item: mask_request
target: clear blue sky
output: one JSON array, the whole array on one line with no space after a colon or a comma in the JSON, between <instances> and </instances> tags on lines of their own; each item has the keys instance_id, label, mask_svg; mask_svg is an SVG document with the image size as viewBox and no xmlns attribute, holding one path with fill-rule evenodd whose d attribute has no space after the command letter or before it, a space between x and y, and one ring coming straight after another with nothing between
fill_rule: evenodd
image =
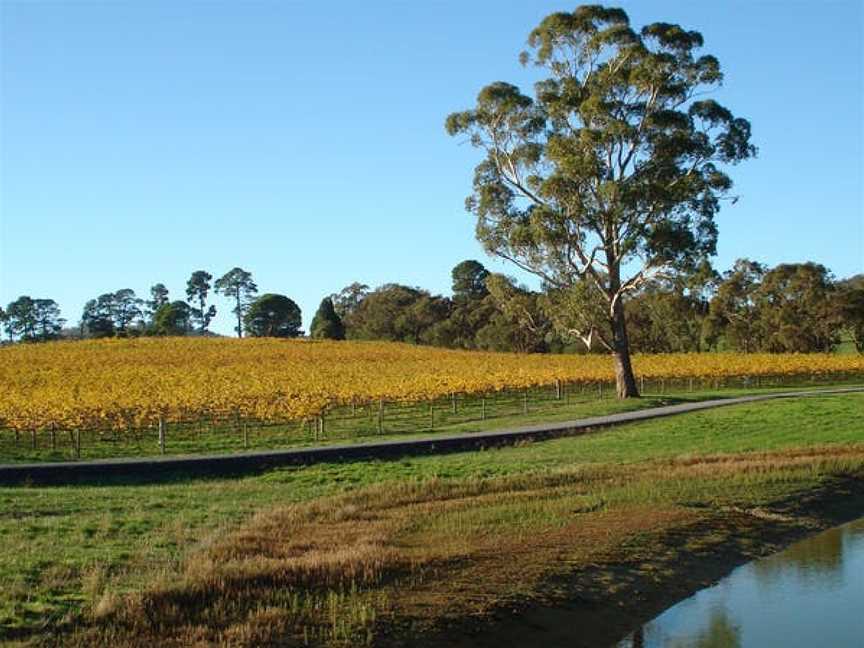
<instances>
[{"instance_id":1,"label":"clear blue sky","mask_svg":"<svg viewBox=\"0 0 864 648\"><path fill-rule=\"evenodd\" d=\"M533 77L516 62L529 31L548 12L572 9L577 3L536 1L356 2L0 1L0 304L24 294L58 300L68 321L76 322L86 299L128 286L143 296L160 280L180 299L190 272L203 268L218 276L236 264L252 272L262 292L286 293L302 306L306 326L321 298L355 280L374 285L395 281L447 293L451 266L466 258L477 258L498 271L513 271L485 256L473 236L473 218L462 209L478 153L445 135L442 122L449 112L471 106L479 88L494 80L512 80L528 90ZM760 157L733 170L741 200L720 213L719 269L743 255L771 264L815 259L842 276L864 271L862 176L862 2L622 2L635 26L654 21L676 22L704 33L707 51L719 57L727 79L717 98L751 121ZM231 332L228 306L220 297L216 331Z\"/></svg>"}]
</instances>

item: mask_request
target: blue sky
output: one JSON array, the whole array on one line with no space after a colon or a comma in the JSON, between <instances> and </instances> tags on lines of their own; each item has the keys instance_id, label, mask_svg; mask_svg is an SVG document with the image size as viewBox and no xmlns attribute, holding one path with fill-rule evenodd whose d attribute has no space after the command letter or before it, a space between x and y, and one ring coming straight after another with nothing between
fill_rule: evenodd
<instances>
[{"instance_id":1,"label":"blue sky","mask_svg":"<svg viewBox=\"0 0 864 648\"><path fill-rule=\"evenodd\" d=\"M572 9L576 3L535 1L347 2L61 2L0 0L0 304L24 294L58 300L68 321L77 321L86 299L127 286L144 295L159 280L181 299L189 273L202 268L217 276L238 265L252 272L262 292L286 293L301 305L307 326L321 298L355 280L374 285L394 281L447 293L451 266L466 258L477 258L496 270L515 274L511 268L486 257L473 237L473 218L462 209L478 153L444 134L445 115L471 106L478 90L491 81L508 80L528 90L535 76L516 62L529 31L549 12ZM815 259L842 277L864 271L862 4L858 2L681 2L621 2L635 26L654 21L676 22L704 33L707 51L719 57L727 80L715 97L752 122L759 157L732 170L741 201L720 212L719 269L744 255L771 264ZM217 332L231 332L228 303L218 298Z\"/></svg>"}]
</instances>

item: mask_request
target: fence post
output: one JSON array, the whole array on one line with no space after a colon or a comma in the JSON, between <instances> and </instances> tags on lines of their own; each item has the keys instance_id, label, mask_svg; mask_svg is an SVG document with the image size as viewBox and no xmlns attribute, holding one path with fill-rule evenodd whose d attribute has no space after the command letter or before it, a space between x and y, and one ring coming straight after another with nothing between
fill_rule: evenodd
<instances>
[{"instance_id":1,"label":"fence post","mask_svg":"<svg viewBox=\"0 0 864 648\"><path fill-rule=\"evenodd\" d=\"M528 390L527 387L524 391L523 398L523 413L526 414L528 413Z\"/></svg>"},{"instance_id":2,"label":"fence post","mask_svg":"<svg viewBox=\"0 0 864 648\"><path fill-rule=\"evenodd\" d=\"M562 393L561 392L561 384L560 380L556 380L555 382L556 392L556 400L561 400Z\"/></svg>"},{"instance_id":3,"label":"fence post","mask_svg":"<svg viewBox=\"0 0 864 648\"><path fill-rule=\"evenodd\" d=\"M457 405L456 396L455 392L451 392L452 413L455 414L457 413Z\"/></svg>"},{"instance_id":4,"label":"fence post","mask_svg":"<svg viewBox=\"0 0 864 648\"><path fill-rule=\"evenodd\" d=\"M51 447L52 451L56 449L56 424L52 421L50 432L51 443Z\"/></svg>"},{"instance_id":5,"label":"fence post","mask_svg":"<svg viewBox=\"0 0 864 648\"><path fill-rule=\"evenodd\" d=\"M486 398L484 393L481 398L481 420L486 420Z\"/></svg>"},{"instance_id":6,"label":"fence post","mask_svg":"<svg viewBox=\"0 0 864 648\"><path fill-rule=\"evenodd\" d=\"M643 374L641 377L640 375L640 395L644 395L645 391L645 379Z\"/></svg>"},{"instance_id":7,"label":"fence post","mask_svg":"<svg viewBox=\"0 0 864 648\"><path fill-rule=\"evenodd\" d=\"M434 407L434 401L430 401L429 407L430 421L430 429L434 430L435 426Z\"/></svg>"},{"instance_id":8,"label":"fence post","mask_svg":"<svg viewBox=\"0 0 864 648\"><path fill-rule=\"evenodd\" d=\"M80 459L81 455L80 431L81 429L76 429L74 434L75 446L75 452L76 458Z\"/></svg>"},{"instance_id":9,"label":"fence post","mask_svg":"<svg viewBox=\"0 0 864 648\"><path fill-rule=\"evenodd\" d=\"M165 423L164 419L160 414L158 424L158 439L160 451L161 455L165 453Z\"/></svg>"},{"instance_id":10,"label":"fence post","mask_svg":"<svg viewBox=\"0 0 864 648\"><path fill-rule=\"evenodd\" d=\"M37 447L36 429L34 427L31 431L31 442L32 448L34 451Z\"/></svg>"},{"instance_id":11,"label":"fence post","mask_svg":"<svg viewBox=\"0 0 864 648\"><path fill-rule=\"evenodd\" d=\"M378 433L380 434L383 433L384 405L384 400L382 397L379 401L377 424Z\"/></svg>"},{"instance_id":12,"label":"fence post","mask_svg":"<svg viewBox=\"0 0 864 648\"><path fill-rule=\"evenodd\" d=\"M244 419L242 426L243 430L244 444L244 448L247 449L249 448L248 427L248 423Z\"/></svg>"}]
</instances>

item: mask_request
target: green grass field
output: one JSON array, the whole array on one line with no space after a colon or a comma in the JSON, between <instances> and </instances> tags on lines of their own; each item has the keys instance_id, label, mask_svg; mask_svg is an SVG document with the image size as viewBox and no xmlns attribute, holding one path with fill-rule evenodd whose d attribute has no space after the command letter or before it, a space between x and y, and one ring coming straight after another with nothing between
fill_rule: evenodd
<instances>
[{"instance_id":1,"label":"green grass field","mask_svg":"<svg viewBox=\"0 0 864 648\"><path fill-rule=\"evenodd\" d=\"M245 585L243 606L220 611L220 623L212 623L216 602L190 604L189 617L167 622L156 639L179 645L190 639L189 627L214 626L212 640L253 646L263 625L296 639L303 636L327 643L374 637L377 618L399 619L413 614L410 604L433 605L420 596L442 578L451 583L467 576L471 570L441 576L441 564L470 558L482 566L488 541L502 547L539 531L582 533L580 525L615 524L607 537L619 540L634 533L618 516L647 510L662 516L647 524L673 524L691 514L682 504L760 506L838 474L862 475L864 464L864 394L851 394L757 403L624 426L589 435L485 451L384 461L363 461L285 468L243 478L187 481L180 475L153 485L117 480L87 486L0 488L0 533L4 549L0 558L0 637L28 643L51 642L49 627L67 628L63 641L85 645L112 635L122 645L135 633L142 597L176 601L223 570L275 569L276 562L296 560L297 542L335 570L336 576L311 567L277 590L293 592L291 601L282 600L272 587ZM360 577L350 557L332 558L340 550L367 552L375 567ZM401 588L418 593L394 607L391 589L397 575ZM282 620L254 616L265 607ZM316 545L338 529L338 537L325 547ZM528 588L533 575L518 581ZM575 521L574 510L586 513Z\"/></svg>"}]
</instances>

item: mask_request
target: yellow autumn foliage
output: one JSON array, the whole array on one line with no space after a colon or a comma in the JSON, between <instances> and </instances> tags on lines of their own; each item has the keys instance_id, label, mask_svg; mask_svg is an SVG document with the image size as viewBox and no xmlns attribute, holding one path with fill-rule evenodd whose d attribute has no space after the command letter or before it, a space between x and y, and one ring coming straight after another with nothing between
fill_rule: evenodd
<instances>
[{"instance_id":1,"label":"yellow autumn foliage","mask_svg":"<svg viewBox=\"0 0 864 648\"><path fill-rule=\"evenodd\" d=\"M316 415L329 406L379 400L428 400L456 392L476 393L548 385L555 382L586 383L614 380L610 356L530 355L461 351L383 342L342 342L264 339L151 338L126 340L99 340L0 347L0 428L43 429L55 424L59 429L126 428L152 424L161 416L169 422L214 417L242 416L263 421L293 420ZM634 356L635 373L648 379L677 378L716 379L745 376L778 375L786 376L852 374L864 375L864 359L860 356L806 355L674 354Z\"/></svg>"}]
</instances>

